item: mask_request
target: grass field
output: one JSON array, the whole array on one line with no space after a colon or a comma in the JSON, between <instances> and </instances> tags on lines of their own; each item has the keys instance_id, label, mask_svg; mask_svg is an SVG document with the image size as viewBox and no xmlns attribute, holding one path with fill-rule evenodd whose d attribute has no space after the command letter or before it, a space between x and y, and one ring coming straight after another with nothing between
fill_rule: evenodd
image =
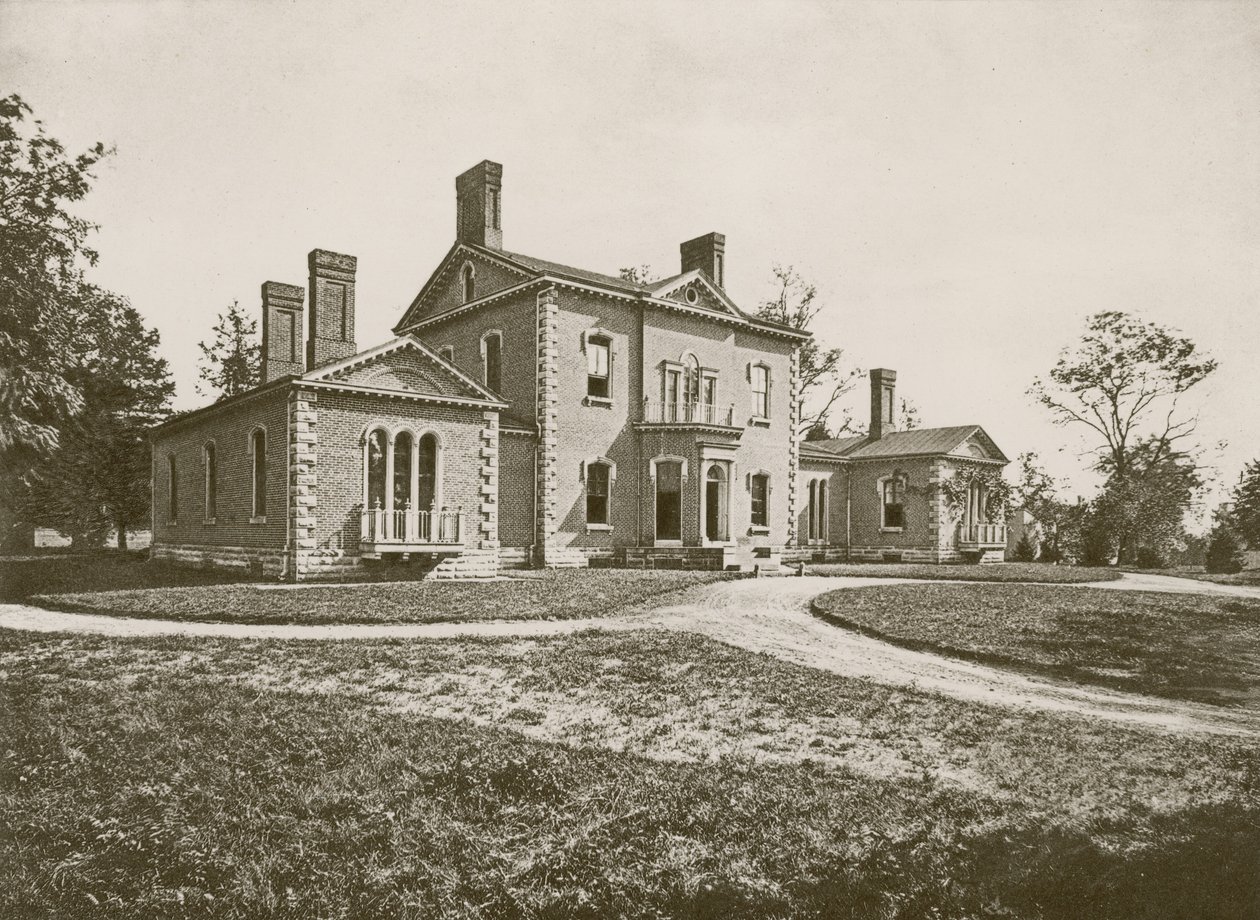
<instances>
[{"instance_id":1,"label":"grass field","mask_svg":"<svg viewBox=\"0 0 1260 920\"><path fill-rule=\"evenodd\" d=\"M994 584L990 585L929 585L873 587L831 592L815 600L815 609L826 616L898 644L1034 670L1045 674L1141 693L1260 709L1260 599Z\"/></svg>"},{"instance_id":2,"label":"grass field","mask_svg":"<svg viewBox=\"0 0 1260 920\"><path fill-rule=\"evenodd\" d=\"M0 737L0 915L20 917L508 917L1147 918L1255 916L1260 909L1260 754L1249 740L1186 738L1116 729L1094 722L975 706L824 674L685 634L638 632L494 641L315 643L143 640L0 633L0 683L7 730Z\"/></svg>"},{"instance_id":3,"label":"grass field","mask_svg":"<svg viewBox=\"0 0 1260 920\"><path fill-rule=\"evenodd\" d=\"M41 551L39 557L13 561L0 561L0 601L11 602L23 601L36 594L46 593L110 591L114 590L215 585L250 581L251 577L243 571L223 570L204 570L162 562L149 562L146 552L129 553L104 551L86 555L60 555Z\"/></svg>"},{"instance_id":4,"label":"grass field","mask_svg":"<svg viewBox=\"0 0 1260 920\"><path fill-rule=\"evenodd\" d=\"M881 564L869 563L853 564L819 563L806 565L806 573L811 575L903 578L956 581L1005 582L1063 584L1077 584L1120 579L1121 572L1108 568L1090 568L1029 563L1005 563L978 565Z\"/></svg>"},{"instance_id":5,"label":"grass field","mask_svg":"<svg viewBox=\"0 0 1260 920\"><path fill-rule=\"evenodd\" d=\"M37 595L31 601L53 609L124 616L212 622L329 624L334 623L423 623L536 619L565 619L622 614L649 602L664 601L671 594L730 577L722 573L688 572L634 572L619 570L554 570L521 574L508 580L489 582L393 582L281 589L240 584Z\"/></svg>"}]
</instances>

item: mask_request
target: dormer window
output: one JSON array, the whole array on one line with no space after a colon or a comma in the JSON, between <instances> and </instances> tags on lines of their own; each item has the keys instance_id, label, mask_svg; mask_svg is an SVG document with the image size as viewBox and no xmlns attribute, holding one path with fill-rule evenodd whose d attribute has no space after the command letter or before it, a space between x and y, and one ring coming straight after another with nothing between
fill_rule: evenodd
<instances>
[{"instance_id":1,"label":"dormer window","mask_svg":"<svg viewBox=\"0 0 1260 920\"><path fill-rule=\"evenodd\" d=\"M462 270L462 294L463 302L467 303L475 299L475 268L470 264L465 264Z\"/></svg>"}]
</instances>

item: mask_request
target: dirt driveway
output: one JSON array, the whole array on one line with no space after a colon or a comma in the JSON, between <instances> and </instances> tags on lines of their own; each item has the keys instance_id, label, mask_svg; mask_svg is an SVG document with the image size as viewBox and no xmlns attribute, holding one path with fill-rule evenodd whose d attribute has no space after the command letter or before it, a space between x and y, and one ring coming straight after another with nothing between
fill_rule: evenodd
<instances>
[{"instance_id":1,"label":"dirt driveway","mask_svg":"<svg viewBox=\"0 0 1260 920\"><path fill-rule=\"evenodd\" d=\"M1070 713L1178 732L1201 732L1260 736L1260 717L1211 706L1088 687L900 647L826 623L809 613L809 602L821 593L839 589L915 582L900 579L844 577L796 577L723 582L690 591L684 602L636 616L559 621L321 626L196 623L61 613L20 605L0 605L0 628L53 632L84 632L116 636L184 635L214 637L338 640L393 638L521 637L563 634L589 629L620 630L656 627L699 633L724 643L816 669L885 684L913 687L968 701L1037 710ZM1260 597L1260 590L1224 586L1160 576L1127 576L1120 581L1093 585L1123 590L1189 591L1193 586L1205 593ZM934 585L967 583L933 581Z\"/></svg>"}]
</instances>

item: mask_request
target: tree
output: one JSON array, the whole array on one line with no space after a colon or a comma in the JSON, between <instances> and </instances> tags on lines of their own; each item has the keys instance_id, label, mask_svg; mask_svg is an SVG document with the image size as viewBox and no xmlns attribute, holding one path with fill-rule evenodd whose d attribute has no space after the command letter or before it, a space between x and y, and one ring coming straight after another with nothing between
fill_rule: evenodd
<instances>
[{"instance_id":1,"label":"tree","mask_svg":"<svg viewBox=\"0 0 1260 920\"><path fill-rule=\"evenodd\" d=\"M234 301L230 308L220 316L212 330L214 336L212 341L198 343L204 357L199 366L199 378L218 394L217 399L222 400L241 394L257 386L260 378L261 350L258 338L257 322L252 318ZM199 383L196 390L203 395L207 395Z\"/></svg>"},{"instance_id":2,"label":"tree","mask_svg":"<svg viewBox=\"0 0 1260 920\"><path fill-rule=\"evenodd\" d=\"M1244 563L1241 543L1233 527L1227 521L1218 521L1210 534L1206 556L1205 568L1208 573L1221 574L1232 574L1241 571Z\"/></svg>"},{"instance_id":3,"label":"tree","mask_svg":"<svg viewBox=\"0 0 1260 920\"><path fill-rule=\"evenodd\" d=\"M145 432L166 415L174 388L166 361L157 356L158 333L146 327L138 313L122 298L85 283L78 290L81 326L68 354L72 365L67 376L83 395L83 410L61 428L58 446L48 459L27 476L23 518L68 535L76 546L99 546L110 527L117 529L120 548L127 549L127 532L147 519L150 497L150 461Z\"/></svg>"},{"instance_id":4,"label":"tree","mask_svg":"<svg viewBox=\"0 0 1260 920\"><path fill-rule=\"evenodd\" d=\"M1017 543L1013 553L1013 557L1014 561L1025 562L1031 562L1035 560L1037 553L1037 544L1031 532L1025 531L1021 536Z\"/></svg>"},{"instance_id":5,"label":"tree","mask_svg":"<svg viewBox=\"0 0 1260 920\"><path fill-rule=\"evenodd\" d=\"M25 477L58 443L60 426L82 408L82 393L67 377L67 345L77 337L78 319L73 295L84 266L96 263L97 255L86 243L95 225L73 214L69 207L84 198L90 190L94 167L111 152L99 142L78 156L69 156L58 140L48 136L41 121L31 118L32 110L18 95L0 98L0 472L0 542L8 537L12 523L11 517Z\"/></svg>"},{"instance_id":6,"label":"tree","mask_svg":"<svg viewBox=\"0 0 1260 920\"><path fill-rule=\"evenodd\" d=\"M801 344L799 353L801 414L799 423L801 432L808 432L820 423L828 427L831 412L836 403L856 385L862 373L858 368L844 369L842 349L837 348L823 349L814 337ZM822 308L814 285L804 280L792 266L774 265L773 271L776 294L762 303L756 311L758 317L807 332ZM831 429L837 436L854 430L854 419L847 417Z\"/></svg>"},{"instance_id":7,"label":"tree","mask_svg":"<svg viewBox=\"0 0 1260 920\"><path fill-rule=\"evenodd\" d=\"M1247 464L1232 494L1233 504L1233 517L1239 535L1251 549L1260 549L1260 458Z\"/></svg>"},{"instance_id":8,"label":"tree","mask_svg":"<svg viewBox=\"0 0 1260 920\"><path fill-rule=\"evenodd\" d=\"M1083 425L1100 436L1099 457L1108 459L1114 473L1122 478L1128 475L1132 453L1140 442L1153 440L1170 448L1193 433L1197 419L1178 415L1178 399L1216 369L1216 361L1199 354L1193 342L1153 323L1144 323L1123 312L1105 311L1088 318L1086 334L1073 350L1064 349L1046 381L1037 379L1029 392L1054 414L1057 423Z\"/></svg>"},{"instance_id":9,"label":"tree","mask_svg":"<svg viewBox=\"0 0 1260 920\"><path fill-rule=\"evenodd\" d=\"M1068 534L1074 522L1078 528L1080 515L1075 506L1059 499L1057 483L1041 466L1037 452L1025 452L1019 456L1019 475L1012 491L1016 503L1031 515L1041 527L1042 535L1040 559L1047 562L1061 562L1067 555L1065 543L1070 542L1078 546L1080 542L1079 534Z\"/></svg>"},{"instance_id":10,"label":"tree","mask_svg":"<svg viewBox=\"0 0 1260 920\"><path fill-rule=\"evenodd\" d=\"M624 267L620 269L618 274L621 279L632 283L646 286L652 284L659 279L649 264L644 264L639 266L634 266Z\"/></svg>"},{"instance_id":11,"label":"tree","mask_svg":"<svg viewBox=\"0 0 1260 920\"><path fill-rule=\"evenodd\" d=\"M1095 508L1095 547L1101 543L1097 533L1107 532L1118 561L1133 562L1140 547L1163 550L1174 544L1193 493L1199 486L1192 448L1186 441L1194 432L1197 419L1180 412L1179 399L1216 369L1215 361L1199 353L1193 342L1169 330L1116 311L1104 311L1088 318L1086 333L1074 348L1063 350L1048 379L1035 381L1029 393L1052 412L1057 423L1083 426L1098 436L1095 467L1108 477Z\"/></svg>"}]
</instances>

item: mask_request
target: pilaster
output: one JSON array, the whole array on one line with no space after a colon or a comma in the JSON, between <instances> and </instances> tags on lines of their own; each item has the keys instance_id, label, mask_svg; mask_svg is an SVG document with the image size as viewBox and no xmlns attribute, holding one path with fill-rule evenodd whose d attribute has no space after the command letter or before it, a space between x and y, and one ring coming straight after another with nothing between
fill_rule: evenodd
<instances>
[{"instance_id":1,"label":"pilaster","mask_svg":"<svg viewBox=\"0 0 1260 920\"><path fill-rule=\"evenodd\" d=\"M541 292L537 298L537 363L536 418L540 433L537 466L535 547L539 564L547 565L555 554L557 469L558 459L558 386L557 375L558 337L558 296L554 287Z\"/></svg>"},{"instance_id":2,"label":"pilaster","mask_svg":"<svg viewBox=\"0 0 1260 920\"><path fill-rule=\"evenodd\" d=\"M801 430L802 402L800 363L800 347L793 347L790 358L790 391L788 493L789 519L785 545L791 546L800 544L797 530L801 509L800 451L803 434Z\"/></svg>"}]
</instances>

